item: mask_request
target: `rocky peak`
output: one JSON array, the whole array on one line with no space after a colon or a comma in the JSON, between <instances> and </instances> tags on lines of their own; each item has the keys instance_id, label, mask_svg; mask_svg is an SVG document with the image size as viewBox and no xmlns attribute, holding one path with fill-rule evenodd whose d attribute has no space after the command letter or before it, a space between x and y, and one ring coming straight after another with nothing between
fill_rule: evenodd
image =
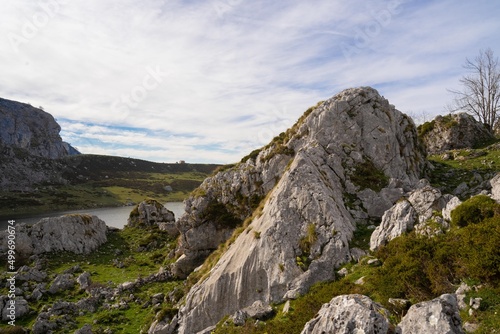
<instances>
[{"instance_id":1,"label":"rocky peak","mask_svg":"<svg viewBox=\"0 0 500 334\"><path fill-rule=\"evenodd\" d=\"M2 131L0 134L0 146L22 149L26 150L30 155L47 158L55 159L74 154L79 154L79 152L68 144L63 142L59 134L61 129L59 125L51 115L41 109L33 107L31 105L0 98L0 127Z\"/></svg>"},{"instance_id":2,"label":"rocky peak","mask_svg":"<svg viewBox=\"0 0 500 334\"><path fill-rule=\"evenodd\" d=\"M250 306L257 301L267 304L281 302L306 292L313 283L334 279L335 268L351 259L350 242L357 227L378 218L417 183L426 164L424 148L419 142L413 121L394 107L373 88L364 87L346 90L306 112L293 127L274 139L269 145L252 153L239 164L217 174L205 181L186 203L186 213L179 221L181 236L178 252L181 256L173 269L185 276L214 249L231 235L236 227L245 223L234 236L234 241L206 277L195 285L186 297L186 304L179 314L179 333L194 333L214 325L223 317Z\"/></svg>"},{"instance_id":3,"label":"rocky peak","mask_svg":"<svg viewBox=\"0 0 500 334\"><path fill-rule=\"evenodd\" d=\"M493 133L483 124L474 119L471 115L464 113L457 113L444 116L437 116L433 121L424 123L418 127L419 134L424 142L430 154L434 154L441 153L448 150L467 148L474 148L479 145L492 141L494 137Z\"/></svg>"}]
</instances>

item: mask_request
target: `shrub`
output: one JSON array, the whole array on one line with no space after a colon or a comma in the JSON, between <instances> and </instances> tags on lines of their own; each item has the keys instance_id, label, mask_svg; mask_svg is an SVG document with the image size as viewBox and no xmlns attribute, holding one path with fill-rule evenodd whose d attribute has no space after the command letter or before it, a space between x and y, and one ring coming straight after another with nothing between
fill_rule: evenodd
<instances>
[{"instance_id":1,"label":"shrub","mask_svg":"<svg viewBox=\"0 0 500 334\"><path fill-rule=\"evenodd\" d=\"M500 213L500 205L493 200L489 197L485 195L478 195L471 198L464 202L451 212L451 221L452 225L460 227L466 226L470 224L476 224L488 218L492 217L496 214Z\"/></svg>"}]
</instances>

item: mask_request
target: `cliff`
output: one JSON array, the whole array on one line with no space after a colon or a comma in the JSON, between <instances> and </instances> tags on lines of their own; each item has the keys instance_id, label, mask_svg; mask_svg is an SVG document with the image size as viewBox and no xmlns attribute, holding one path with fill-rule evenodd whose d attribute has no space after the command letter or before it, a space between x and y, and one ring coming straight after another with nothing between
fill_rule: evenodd
<instances>
[{"instance_id":1,"label":"cliff","mask_svg":"<svg viewBox=\"0 0 500 334\"><path fill-rule=\"evenodd\" d=\"M178 221L181 237L178 249L179 259L173 268L176 274L185 275L197 265L215 248L227 239L242 221L247 220L234 237L234 241L210 270L187 294L185 306L179 311L179 333L195 333L215 324L226 315L234 313L257 302L267 305L295 298L307 291L313 283L335 279L335 268L359 255L359 250L349 247L354 232L359 228L380 220L383 214L404 194L416 185L426 165L424 149L418 140L415 125L409 117L398 111L373 88L347 89L332 98L307 111L295 125L261 150L253 153L239 164L206 180L190 200L186 200L186 214Z\"/></svg>"},{"instance_id":2,"label":"cliff","mask_svg":"<svg viewBox=\"0 0 500 334\"><path fill-rule=\"evenodd\" d=\"M21 191L32 190L33 186L39 184L65 184L68 182L61 176L66 165L58 159L80 153L67 143L63 142L59 134L61 128L52 115L30 105L0 98L0 167L2 171L0 178L0 185L2 190L7 191L16 190Z\"/></svg>"},{"instance_id":3,"label":"cliff","mask_svg":"<svg viewBox=\"0 0 500 334\"><path fill-rule=\"evenodd\" d=\"M70 155L79 154L79 152L67 143L63 142L59 134L61 128L52 115L38 108L32 107L31 105L0 98L0 127L2 130L0 134L0 146L9 147L26 150L27 153L34 156L52 159L61 158Z\"/></svg>"}]
</instances>

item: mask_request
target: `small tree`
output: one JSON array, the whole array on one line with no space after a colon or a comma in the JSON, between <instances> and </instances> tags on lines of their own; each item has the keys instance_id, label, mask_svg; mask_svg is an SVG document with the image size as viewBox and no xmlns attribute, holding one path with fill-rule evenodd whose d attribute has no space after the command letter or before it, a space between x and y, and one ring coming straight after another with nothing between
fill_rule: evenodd
<instances>
[{"instance_id":1,"label":"small tree","mask_svg":"<svg viewBox=\"0 0 500 334\"><path fill-rule=\"evenodd\" d=\"M481 50L478 56L473 60L466 59L464 66L470 73L462 78L460 82L463 86L463 90L450 90L455 96L454 102L450 108L452 112L460 110L464 110L492 129L499 115L500 107L500 71L498 58L495 58L492 50L488 48L487 50Z\"/></svg>"}]
</instances>

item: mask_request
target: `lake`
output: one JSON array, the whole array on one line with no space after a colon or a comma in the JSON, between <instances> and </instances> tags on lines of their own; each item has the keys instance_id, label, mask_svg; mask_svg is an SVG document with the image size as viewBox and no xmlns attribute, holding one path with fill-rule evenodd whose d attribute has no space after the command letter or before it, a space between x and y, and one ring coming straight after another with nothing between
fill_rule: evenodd
<instances>
[{"instance_id":1,"label":"lake","mask_svg":"<svg viewBox=\"0 0 500 334\"><path fill-rule=\"evenodd\" d=\"M83 214L95 215L105 222L109 226L119 228L123 228L127 222L128 217L134 206L126 206L124 207L102 208L78 210L48 213L39 215L19 218L15 218L16 224L24 223L31 225L39 221L40 219L48 217L56 217L68 214L82 213ZM177 220L184 212L184 206L183 202L168 202L164 204L167 209L173 211ZM0 230L4 230L7 228L9 217L3 217L0 222Z\"/></svg>"}]
</instances>

